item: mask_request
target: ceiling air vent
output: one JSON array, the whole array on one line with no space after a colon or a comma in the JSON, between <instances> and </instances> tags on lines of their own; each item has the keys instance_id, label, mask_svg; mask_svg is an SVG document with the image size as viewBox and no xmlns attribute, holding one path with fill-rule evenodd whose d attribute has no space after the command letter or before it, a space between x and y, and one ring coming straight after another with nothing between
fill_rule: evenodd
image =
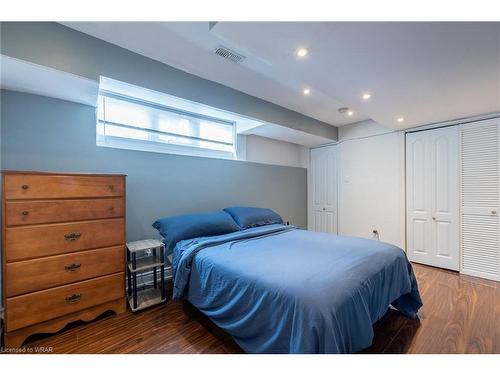
<instances>
[{"instance_id":1,"label":"ceiling air vent","mask_svg":"<svg viewBox=\"0 0 500 375\"><path fill-rule=\"evenodd\" d=\"M247 58L245 56L240 54L225 47L221 46L220 46L215 50L215 54L220 56L235 63L240 63Z\"/></svg>"}]
</instances>

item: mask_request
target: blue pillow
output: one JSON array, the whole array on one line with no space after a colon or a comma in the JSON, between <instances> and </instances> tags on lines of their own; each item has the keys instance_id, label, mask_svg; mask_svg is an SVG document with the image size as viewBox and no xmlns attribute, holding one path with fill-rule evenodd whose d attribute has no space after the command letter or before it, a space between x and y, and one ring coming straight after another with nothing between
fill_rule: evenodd
<instances>
[{"instance_id":1,"label":"blue pillow","mask_svg":"<svg viewBox=\"0 0 500 375\"><path fill-rule=\"evenodd\" d=\"M283 224L283 221L280 215L270 209L265 208L247 207L230 207L222 209L231 215L231 216L241 229L244 229L266 225L275 224Z\"/></svg>"},{"instance_id":2,"label":"blue pillow","mask_svg":"<svg viewBox=\"0 0 500 375\"><path fill-rule=\"evenodd\" d=\"M179 241L198 237L213 236L225 234L238 231L238 227L230 215L221 210L209 213L201 213L161 218L155 221L152 226L159 231L163 238L166 246L167 253L171 253L175 246Z\"/></svg>"}]
</instances>

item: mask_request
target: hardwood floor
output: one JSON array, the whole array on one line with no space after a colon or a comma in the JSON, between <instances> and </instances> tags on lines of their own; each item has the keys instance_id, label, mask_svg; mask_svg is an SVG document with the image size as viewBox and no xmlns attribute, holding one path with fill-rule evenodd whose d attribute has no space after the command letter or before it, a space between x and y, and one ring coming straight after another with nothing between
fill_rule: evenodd
<instances>
[{"instance_id":1,"label":"hardwood floor","mask_svg":"<svg viewBox=\"0 0 500 375\"><path fill-rule=\"evenodd\" d=\"M375 337L371 347L362 353L500 353L500 283L459 275L453 272L415 264L414 267L424 304L419 313L420 320L411 320L391 309L375 326ZM242 353L240 349L228 335L216 327L205 317L187 303L171 301L166 304L137 314L128 312L117 316L113 315L104 317L87 324L74 325L63 332L42 338L35 338L26 345L30 348L41 347L52 347L55 353Z\"/></svg>"},{"instance_id":2,"label":"hardwood floor","mask_svg":"<svg viewBox=\"0 0 500 375\"><path fill-rule=\"evenodd\" d=\"M363 352L370 353L426 353L431 354L454 353L500 353L500 283L462 275L455 272L414 264L414 268L424 305L419 312L419 320L408 319L394 311L389 311L375 326L375 336L372 346Z\"/></svg>"}]
</instances>

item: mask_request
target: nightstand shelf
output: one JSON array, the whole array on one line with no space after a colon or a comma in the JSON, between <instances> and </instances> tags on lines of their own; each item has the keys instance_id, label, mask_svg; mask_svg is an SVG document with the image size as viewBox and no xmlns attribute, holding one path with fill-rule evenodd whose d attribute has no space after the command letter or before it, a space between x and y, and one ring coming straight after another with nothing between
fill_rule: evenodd
<instances>
[{"instance_id":1,"label":"nightstand shelf","mask_svg":"<svg viewBox=\"0 0 500 375\"><path fill-rule=\"evenodd\" d=\"M135 269L132 262L128 262L128 267L131 272L137 272L144 271L152 269L159 267L164 266L165 263L157 256L156 257L150 256L152 257L141 258L136 260L136 264Z\"/></svg>"},{"instance_id":2,"label":"nightstand shelf","mask_svg":"<svg viewBox=\"0 0 500 375\"><path fill-rule=\"evenodd\" d=\"M166 259L165 256L165 247L163 243L158 240L149 239L137 241L127 243L127 280L128 286L127 297L131 310L135 312L153 306L166 301L165 270ZM138 274L146 274L152 271L153 284L143 290L138 290L137 282ZM160 275L160 281L158 282L157 274L159 269Z\"/></svg>"},{"instance_id":3,"label":"nightstand shelf","mask_svg":"<svg viewBox=\"0 0 500 375\"><path fill-rule=\"evenodd\" d=\"M139 311L166 301L166 297L162 297L161 289L150 289L146 290L140 291L137 294L137 307L134 307L133 297L128 297L129 304L133 312Z\"/></svg>"}]
</instances>

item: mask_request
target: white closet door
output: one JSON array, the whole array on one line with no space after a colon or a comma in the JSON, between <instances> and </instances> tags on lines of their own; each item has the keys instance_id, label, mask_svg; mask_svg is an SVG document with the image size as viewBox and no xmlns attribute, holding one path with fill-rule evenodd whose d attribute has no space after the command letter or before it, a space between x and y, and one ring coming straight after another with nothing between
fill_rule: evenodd
<instances>
[{"instance_id":1,"label":"white closet door","mask_svg":"<svg viewBox=\"0 0 500 375\"><path fill-rule=\"evenodd\" d=\"M441 267L459 271L460 260L460 205L459 195L460 187L459 130L458 126L433 130L429 132L431 148L430 152L432 165L431 170L432 196L431 209L433 213L431 224L431 231L434 256L431 264Z\"/></svg>"},{"instance_id":2,"label":"white closet door","mask_svg":"<svg viewBox=\"0 0 500 375\"><path fill-rule=\"evenodd\" d=\"M459 270L459 138L458 127L455 126L407 134L407 229L408 241L407 245L409 259L416 262L454 270Z\"/></svg>"},{"instance_id":3,"label":"white closet door","mask_svg":"<svg viewBox=\"0 0 500 375\"><path fill-rule=\"evenodd\" d=\"M500 255L499 220L498 216L499 204L499 119L493 119L462 125L462 253L461 272L469 275L487 278L500 281Z\"/></svg>"},{"instance_id":4,"label":"white closet door","mask_svg":"<svg viewBox=\"0 0 500 375\"><path fill-rule=\"evenodd\" d=\"M310 230L333 233L337 233L337 189L336 176L337 172L336 157L336 146L329 146L313 149L311 149L310 162L309 185L309 216L308 221Z\"/></svg>"},{"instance_id":5,"label":"white closet door","mask_svg":"<svg viewBox=\"0 0 500 375\"><path fill-rule=\"evenodd\" d=\"M431 234L431 190L430 173L427 172L430 165L430 155L428 151L428 134L424 132L411 133L406 135L406 156L407 218L407 249L409 259L419 262L427 263L428 258L431 258L431 249L432 245Z\"/></svg>"}]
</instances>

